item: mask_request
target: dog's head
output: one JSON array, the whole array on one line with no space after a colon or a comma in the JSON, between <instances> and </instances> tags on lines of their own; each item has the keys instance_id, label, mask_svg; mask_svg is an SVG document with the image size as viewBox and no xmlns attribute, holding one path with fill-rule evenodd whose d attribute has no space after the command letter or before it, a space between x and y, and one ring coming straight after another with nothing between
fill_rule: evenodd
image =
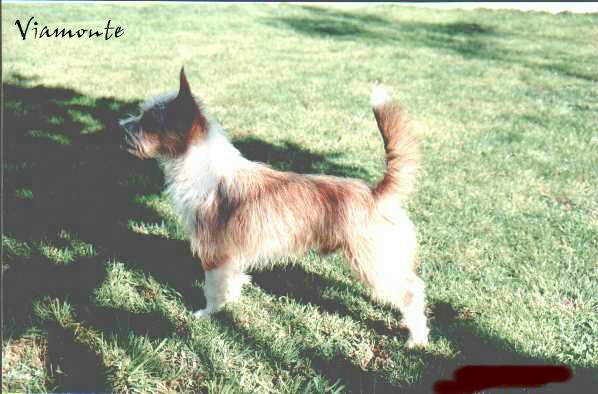
<instances>
[{"instance_id":1,"label":"dog's head","mask_svg":"<svg viewBox=\"0 0 598 394\"><path fill-rule=\"evenodd\" d=\"M180 73L180 84L178 94L172 94L152 99L141 105L141 110L139 115L120 121L120 125L124 130L123 148L132 154L142 159L153 158L174 158L183 154L191 144L199 142L207 134L209 126L208 121L200 105L193 96L183 68Z\"/></svg>"}]
</instances>

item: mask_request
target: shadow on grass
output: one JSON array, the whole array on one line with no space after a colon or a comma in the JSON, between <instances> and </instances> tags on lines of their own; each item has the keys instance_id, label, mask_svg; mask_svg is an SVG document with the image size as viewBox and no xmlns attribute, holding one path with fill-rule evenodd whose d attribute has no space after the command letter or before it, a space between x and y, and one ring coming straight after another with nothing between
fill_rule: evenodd
<instances>
[{"instance_id":1,"label":"shadow on grass","mask_svg":"<svg viewBox=\"0 0 598 394\"><path fill-rule=\"evenodd\" d=\"M75 341L73 333L64 329L54 322L47 323L48 340L47 359L47 367L54 379L54 381L60 392L109 392L106 382L106 372L103 368L100 356L86 346Z\"/></svg>"},{"instance_id":2,"label":"shadow on grass","mask_svg":"<svg viewBox=\"0 0 598 394\"><path fill-rule=\"evenodd\" d=\"M290 141L285 141L275 145L252 136L233 139L233 143L242 153L247 158L251 160L266 163L280 170L301 173L321 173L330 175L359 178L363 179L367 178L369 174L360 167L343 165L338 165L333 161L341 155L339 152L328 152L325 154L309 151Z\"/></svg>"},{"instance_id":3,"label":"shadow on grass","mask_svg":"<svg viewBox=\"0 0 598 394\"><path fill-rule=\"evenodd\" d=\"M290 297L303 304L308 303L316 305L322 310L328 313L351 316L354 320L359 322L380 335L400 335L403 339L407 339L406 331L396 326L389 326L385 321L366 319L360 315L360 311L335 298L322 295L322 290L331 288L342 292L346 288L345 284L307 272L298 264L282 268L277 267L267 271L260 271L252 274L253 282L269 293L277 295ZM369 303L374 301L366 294L361 294L364 300Z\"/></svg>"},{"instance_id":4,"label":"shadow on grass","mask_svg":"<svg viewBox=\"0 0 598 394\"><path fill-rule=\"evenodd\" d=\"M106 279L107 262L118 259L149 272L159 280L172 286L187 299L202 299L190 278L200 278L201 270L198 263L192 259L184 242L137 234L128 229L128 221L133 218L153 222L162 220L154 212L134 202L134 196L158 193L162 186L161 175L153 163L136 160L118 149L120 137L116 128L116 120L137 105L109 98L93 99L68 89L39 86L30 87L31 79L19 75L7 77L4 87L4 144L3 247L4 321L9 323L11 335L18 336L36 320L32 308L33 302L44 297L53 297L69 301L82 321L116 329L121 325L140 334L164 335L168 330L152 315L138 316L125 311L114 311L93 306L90 293ZM82 391L106 387L98 383L104 375L96 370L99 364L79 345L75 344L71 335L48 322L49 356L55 368L61 369L56 381L60 391ZM83 242L91 247L77 254L76 244Z\"/></svg>"},{"instance_id":5,"label":"shadow on grass","mask_svg":"<svg viewBox=\"0 0 598 394\"><path fill-rule=\"evenodd\" d=\"M345 388L343 392L358 393L390 393L397 392L399 388L386 381L382 371L364 370L342 355L337 353L330 357L322 356L316 346L306 344L305 349L300 353L300 357L309 361L311 373L316 373L324 377L330 385L340 384ZM220 321L223 327L232 327L241 346L246 347L260 348L268 355L270 364L274 367L278 365L283 367L293 373L306 373L305 366L300 366L295 362L284 358L266 341L260 338L244 325L239 324L229 311L224 311L213 317ZM300 326L294 328L300 330Z\"/></svg>"},{"instance_id":6,"label":"shadow on grass","mask_svg":"<svg viewBox=\"0 0 598 394\"><path fill-rule=\"evenodd\" d=\"M185 293L178 285L186 283L190 273L201 272L190 268L195 265L184 242L168 240L134 233L128 227L128 221L133 218L153 222L161 220L152 210L135 203L134 196L158 192L161 188L161 175L152 163L139 161L118 150L119 137L114 122L127 110L135 107L135 103L125 103L110 99L91 99L73 91L59 88L35 87L31 88L5 83L4 140L5 147L4 164L4 236L28 245L21 252L4 248L6 267L5 275L9 307L17 298L20 304L28 304L20 296L32 299L40 295L55 294L59 296L69 293L78 301L87 302L88 292L101 283L105 275L105 262L117 258L143 267ZM74 242L86 242L93 249L62 262L55 252L66 251L72 254ZM169 266L175 259L180 271L173 273Z\"/></svg>"},{"instance_id":7,"label":"shadow on grass","mask_svg":"<svg viewBox=\"0 0 598 394\"><path fill-rule=\"evenodd\" d=\"M433 384L440 380L450 380L454 371L466 365L559 365L559 361L526 356L514 349L507 343L486 332L481 331L470 316L459 312L450 305L443 302L436 302L429 306L429 313L432 339L443 337L449 340L455 349L459 349L459 354L453 358L429 354L424 351L416 350L407 351L406 357L423 360L422 376L419 384L398 388L389 384L383 375L371 370L365 371L354 364L348 359L337 356L331 359L326 359L308 351L304 356L310 359L314 368L333 383L339 378L350 392L368 393L405 392L429 393L433 391ZM285 268L278 268L253 274L253 282L269 293L290 298L302 304L310 303L324 312L343 316L347 315L363 324L379 336L398 337L406 342L407 332L398 326L390 327L383 321L364 319L359 310L323 295L321 290L333 288L341 291L346 285L337 281L307 272L300 266L295 265ZM571 382L544 387L542 392L556 393L592 387L596 382L593 371L587 368L576 368ZM224 319L231 324L236 324L236 331L242 332L248 343L254 344L259 342L251 333L228 316ZM367 302L372 302L367 294L361 294Z\"/></svg>"},{"instance_id":8,"label":"shadow on grass","mask_svg":"<svg viewBox=\"0 0 598 394\"><path fill-rule=\"evenodd\" d=\"M473 22L464 21L444 23L431 23L393 20L385 17L364 13L357 13L321 7L304 6L299 8L303 12L298 15L263 19L265 24L275 27L289 29L309 37L318 38L325 38L343 41L360 41L373 45L394 43L411 47L427 46L443 50L453 51L467 58L494 58L503 50L495 46L488 38L495 38L501 35L492 27Z\"/></svg>"},{"instance_id":9,"label":"shadow on grass","mask_svg":"<svg viewBox=\"0 0 598 394\"><path fill-rule=\"evenodd\" d=\"M130 333L160 338L177 332L163 316L155 313L141 314L95 306L91 294L106 278L108 263L116 259L145 272L178 291L190 310L201 307L202 292L193 285L203 274L197 261L191 256L186 242L135 233L129 228L129 219L158 224L163 219L154 211L136 202L136 196L159 194L162 188L162 175L153 162L140 161L118 150L120 138L115 121L137 104L109 98L94 99L68 89L29 85L32 79L22 76L8 76L4 85L4 212L3 246L4 322L11 326L10 336L18 336L36 321L31 306L38 299L49 296L68 301L74 308L77 317L105 333L125 337ZM448 378L456 366L495 361L535 363L544 361L525 359L499 342L488 342L486 334L477 332L457 318L457 313L447 304L434 307L433 331L455 342L463 355L456 360L449 360L421 353L414 356L424 360L424 382L432 382L438 378ZM53 369L59 367L64 373L56 378L60 391L100 390L106 387L105 373L97 356L74 341L72 335L50 322L48 326L49 359ZM275 145L250 137L236 140L235 144L251 159L267 162L279 168L303 172L322 172L339 175L361 176L361 169L338 166L331 161L334 156L307 151L289 142ZM288 270L276 269L256 275L256 283L267 291L317 305L325 312L351 316L361 322L359 315L341 302L321 297L320 288L344 286L293 267ZM314 368L333 383L339 379L352 392L390 392L398 390L375 371L363 371L339 354L328 358L306 352ZM56 250L75 249L74 239L92 245L93 252L76 252L71 262L56 259ZM398 330L377 321L362 321L378 335L395 336ZM260 346L250 333L231 321L225 321L226 325L243 334L247 343ZM399 391L428 391L428 386L403 388Z\"/></svg>"},{"instance_id":10,"label":"shadow on grass","mask_svg":"<svg viewBox=\"0 0 598 394\"><path fill-rule=\"evenodd\" d=\"M517 34L476 22L462 21L432 23L392 19L363 12L350 12L329 8L309 6L296 7L299 11L293 16L270 17L261 19L263 23L270 26L293 31L311 38L321 38L342 41L359 41L372 46L394 44L393 48L389 50L389 56L409 57L409 49L425 47L431 48L444 52L453 52L468 60L489 60L508 65L517 64L531 69L554 73L567 77L589 81L598 81L598 74L582 70L571 61L569 54L557 53L561 62L547 61L545 51L538 52L514 50L512 43L507 43L503 40Z\"/></svg>"}]
</instances>

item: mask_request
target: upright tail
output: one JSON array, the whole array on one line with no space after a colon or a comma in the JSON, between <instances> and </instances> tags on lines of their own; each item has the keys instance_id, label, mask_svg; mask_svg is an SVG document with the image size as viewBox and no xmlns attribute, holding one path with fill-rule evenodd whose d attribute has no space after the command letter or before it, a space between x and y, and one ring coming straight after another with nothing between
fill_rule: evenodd
<instances>
[{"instance_id":1,"label":"upright tail","mask_svg":"<svg viewBox=\"0 0 598 394\"><path fill-rule=\"evenodd\" d=\"M378 200L390 198L398 198L401 202L405 200L414 189L416 176L419 169L420 159L419 143L407 128L407 121L403 112L397 103L393 102L389 94L383 88L376 86L372 92L371 99L373 110L379 129L384 141L386 156L386 169L383 180L373 189L374 197Z\"/></svg>"}]
</instances>

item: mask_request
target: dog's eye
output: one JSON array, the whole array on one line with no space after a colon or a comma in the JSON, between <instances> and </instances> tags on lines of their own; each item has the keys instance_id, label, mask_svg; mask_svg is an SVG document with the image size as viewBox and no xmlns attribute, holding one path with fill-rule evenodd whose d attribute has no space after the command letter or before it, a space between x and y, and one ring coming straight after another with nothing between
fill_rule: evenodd
<instances>
[{"instance_id":1,"label":"dog's eye","mask_svg":"<svg viewBox=\"0 0 598 394\"><path fill-rule=\"evenodd\" d=\"M142 128L147 131L163 131L164 127L163 113L160 110L151 109L143 113L140 124Z\"/></svg>"},{"instance_id":2,"label":"dog's eye","mask_svg":"<svg viewBox=\"0 0 598 394\"><path fill-rule=\"evenodd\" d=\"M142 118L140 122L141 128L146 131L154 131L158 129L157 125L158 126L156 121L146 114Z\"/></svg>"}]
</instances>

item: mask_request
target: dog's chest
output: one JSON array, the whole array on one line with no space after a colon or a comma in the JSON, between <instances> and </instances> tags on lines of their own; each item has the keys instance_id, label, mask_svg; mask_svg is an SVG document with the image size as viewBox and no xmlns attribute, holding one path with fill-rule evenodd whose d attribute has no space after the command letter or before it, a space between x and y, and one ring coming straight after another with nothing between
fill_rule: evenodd
<instances>
[{"instance_id":1,"label":"dog's chest","mask_svg":"<svg viewBox=\"0 0 598 394\"><path fill-rule=\"evenodd\" d=\"M219 183L225 181L232 181L239 170L251 165L250 161L245 160L233 146L219 133L213 131L201 145L191 147L187 153L182 157L161 162L165 177L166 185L166 192L174 211L179 218L190 241L193 251L199 254L200 250L197 222L203 220L207 209L214 203Z\"/></svg>"},{"instance_id":2,"label":"dog's chest","mask_svg":"<svg viewBox=\"0 0 598 394\"><path fill-rule=\"evenodd\" d=\"M167 187L165 193L188 238L192 243L192 247L196 238L197 224L197 219L201 220L206 209L212 200L216 192L218 181L217 177L212 174L208 171L202 173L185 171L184 167L180 166L172 169L165 168L165 174Z\"/></svg>"}]
</instances>

